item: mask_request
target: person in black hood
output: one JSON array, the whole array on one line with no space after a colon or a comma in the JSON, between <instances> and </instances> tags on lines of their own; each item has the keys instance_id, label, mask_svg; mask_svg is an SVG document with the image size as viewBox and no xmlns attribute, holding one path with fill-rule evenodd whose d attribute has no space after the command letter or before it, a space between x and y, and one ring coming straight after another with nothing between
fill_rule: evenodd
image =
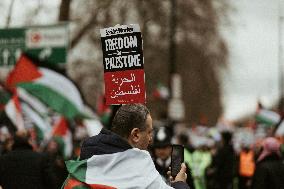
<instances>
[{"instance_id":1,"label":"person in black hood","mask_svg":"<svg viewBox=\"0 0 284 189\"><path fill-rule=\"evenodd\" d=\"M143 104L128 104L120 107L115 116L112 123L112 132L105 129L101 130L98 135L89 138L84 141L81 148L80 161L67 162L67 168L71 176L65 183L64 188L67 188L74 183L82 182L80 186L87 186L94 185L107 188L122 188L126 189L131 188L141 188L157 189L180 188L189 189L188 185L185 182L187 176L185 172L186 168L184 164L182 164L181 169L177 176L172 181L172 187L168 186L163 180L156 169L150 155L147 151L148 146L152 141L152 119L149 110ZM83 181L78 175L76 171L76 165L80 165L84 164L84 161L88 161L87 168L89 175L85 176Z\"/></svg>"}]
</instances>

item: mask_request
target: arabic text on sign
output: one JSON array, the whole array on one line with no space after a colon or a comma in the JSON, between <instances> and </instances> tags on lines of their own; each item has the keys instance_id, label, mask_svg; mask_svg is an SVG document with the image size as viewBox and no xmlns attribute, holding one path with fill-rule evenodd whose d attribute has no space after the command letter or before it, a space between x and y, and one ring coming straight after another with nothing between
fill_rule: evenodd
<instances>
[{"instance_id":1,"label":"arabic text on sign","mask_svg":"<svg viewBox=\"0 0 284 189\"><path fill-rule=\"evenodd\" d=\"M114 83L118 86L117 90L112 90L112 91L114 95L111 96L111 98L116 98L120 96L129 95L139 94L141 92L140 87L140 85L135 85L134 87L132 83L130 86L131 89L126 91L121 90L121 86L125 83L131 83L135 82L136 79L134 74L131 73L130 76L130 78L125 77L123 78L115 78L114 74L113 76L112 74L112 82Z\"/></svg>"}]
</instances>

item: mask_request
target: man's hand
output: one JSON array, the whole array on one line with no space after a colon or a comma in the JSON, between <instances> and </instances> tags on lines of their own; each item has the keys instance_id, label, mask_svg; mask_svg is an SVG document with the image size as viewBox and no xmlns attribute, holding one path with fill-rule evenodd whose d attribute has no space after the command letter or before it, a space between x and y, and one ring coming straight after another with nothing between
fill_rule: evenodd
<instances>
[{"instance_id":1,"label":"man's hand","mask_svg":"<svg viewBox=\"0 0 284 189\"><path fill-rule=\"evenodd\" d=\"M186 182L187 177L186 170L187 169L185 163L182 163L181 166L181 168L179 172L175 178L174 179L171 175L171 168L169 168L169 171L167 173L170 178L170 181L173 182L177 182L179 181Z\"/></svg>"}]
</instances>

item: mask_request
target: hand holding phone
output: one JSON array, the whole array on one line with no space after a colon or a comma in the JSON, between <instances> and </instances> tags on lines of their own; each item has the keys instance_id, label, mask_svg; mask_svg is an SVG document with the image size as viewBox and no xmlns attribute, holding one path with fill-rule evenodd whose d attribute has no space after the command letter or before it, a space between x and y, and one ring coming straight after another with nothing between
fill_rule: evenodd
<instances>
[{"instance_id":1,"label":"hand holding phone","mask_svg":"<svg viewBox=\"0 0 284 189\"><path fill-rule=\"evenodd\" d=\"M181 169L181 165L184 161L184 147L181 145L172 145L171 162L171 175L174 179L178 173L179 173Z\"/></svg>"}]
</instances>

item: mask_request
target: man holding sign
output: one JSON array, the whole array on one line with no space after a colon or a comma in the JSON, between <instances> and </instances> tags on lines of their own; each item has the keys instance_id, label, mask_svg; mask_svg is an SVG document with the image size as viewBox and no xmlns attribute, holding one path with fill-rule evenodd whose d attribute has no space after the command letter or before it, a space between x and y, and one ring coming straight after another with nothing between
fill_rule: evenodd
<instances>
[{"instance_id":1,"label":"man holding sign","mask_svg":"<svg viewBox=\"0 0 284 189\"><path fill-rule=\"evenodd\" d=\"M81 150L80 160L71 160L66 163L67 168L70 173L68 179L65 183L64 189L71 189L72 187L76 187L113 189L118 188L126 189L135 188L140 189L144 188L151 189L169 189L173 188L182 189L190 189L186 183L186 168L185 163L181 164L180 170L172 182L172 187L168 186L156 169L151 157L147 149L152 140L152 119L148 109L143 104L128 104L120 107L117 112L112 123L113 125L113 132L103 129L96 135L85 140L82 145Z\"/></svg>"},{"instance_id":2,"label":"man holding sign","mask_svg":"<svg viewBox=\"0 0 284 189\"><path fill-rule=\"evenodd\" d=\"M168 186L155 168L152 158L147 150L148 146L152 141L152 119L149 111L145 105L145 94L142 45L142 40L140 30L138 25L122 26L107 28L101 30L103 52L104 54L105 87L106 101L107 104L124 104L117 111L112 123L112 132L105 129L101 129L98 134L85 140L82 145L81 150L80 160L71 160L66 163L67 168L69 172L69 176L64 185L64 189L69 189L77 187L113 189L118 188L128 189L132 188L167 189L173 188L184 189L190 189L186 182L186 167L184 163L180 165L180 171L172 181L172 187Z\"/></svg>"}]
</instances>

